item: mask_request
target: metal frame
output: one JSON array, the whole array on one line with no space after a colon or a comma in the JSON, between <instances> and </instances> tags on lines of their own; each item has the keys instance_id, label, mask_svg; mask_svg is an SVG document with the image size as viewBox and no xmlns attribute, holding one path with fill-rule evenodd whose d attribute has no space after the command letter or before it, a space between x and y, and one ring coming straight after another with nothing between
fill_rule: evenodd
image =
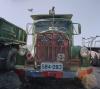
<instances>
[{"instance_id":1,"label":"metal frame","mask_svg":"<svg viewBox=\"0 0 100 89\"><path fill-rule=\"evenodd\" d=\"M91 42L94 37L89 37L91 38L82 38L82 45L85 46L87 45L85 45L87 42L89 48Z\"/></svg>"}]
</instances>

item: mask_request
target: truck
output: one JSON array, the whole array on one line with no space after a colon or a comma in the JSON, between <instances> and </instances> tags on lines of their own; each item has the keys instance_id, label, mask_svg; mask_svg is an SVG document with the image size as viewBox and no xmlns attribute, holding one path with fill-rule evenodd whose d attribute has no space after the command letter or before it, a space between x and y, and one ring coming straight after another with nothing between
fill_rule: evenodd
<instances>
[{"instance_id":1,"label":"truck","mask_svg":"<svg viewBox=\"0 0 100 89\"><path fill-rule=\"evenodd\" d=\"M26 44L26 40L27 36L26 38L27 34L26 36L26 31L19 27L11 23L4 19L5 18L0 17L0 70L6 70L8 71L13 69L15 65L18 51L21 45L25 45Z\"/></svg>"},{"instance_id":2,"label":"truck","mask_svg":"<svg viewBox=\"0 0 100 89\"><path fill-rule=\"evenodd\" d=\"M91 57L91 65L96 67L100 67L100 40L96 40L99 36L100 38L100 36L96 35L98 36L86 38L82 37L82 45L88 49L89 51L89 53Z\"/></svg>"},{"instance_id":3,"label":"truck","mask_svg":"<svg viewBox=\"0 0 100 89\"><path fill-rule=\"evenodd\" d=\"M81 25L78 23L73 23L71 19L73 15L71 14L55 14L54 6L50 11L49 9L49 14L43 14L35 15L31 15L31 17L34 21L34 23L29 23L26 25L26 29L27 37L31 35L32 37L32 45L26 45L22 46L19 50L19 57L16 61L16 65L14 68L15 73L18 74L19 78L20 81L24 84L31 82L29 81L34 81L33 83L37 81L37 80L44 81L49 78L49 79L54 80L60 79L62 80L64 79L69 81L69 79L71 79L76 83L79 85L79 83L83 84L87 89L91 89L89 88L92 87L96 86L96 79L94 75L92 75L93 68L90 64L90 60L91 58L89 54L89 50L86 47L74 45L74 35L78 35L81 34ZM78 27L77 32L75 30L74 24Z\"/></svg>"}]
</instances>

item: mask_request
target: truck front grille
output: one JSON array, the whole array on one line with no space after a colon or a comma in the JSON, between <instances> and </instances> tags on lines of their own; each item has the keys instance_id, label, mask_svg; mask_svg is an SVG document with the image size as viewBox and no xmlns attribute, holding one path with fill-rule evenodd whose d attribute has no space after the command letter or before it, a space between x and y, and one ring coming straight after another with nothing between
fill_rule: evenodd
<instances>
[{"instance_id":1,"label":"truck front grille","mask_svg":"<svg viewBox=\"0 0 100 89\"><path fill-rule=\"evenodd\" d=\"M36 52L36 60L39 61L58 61L59 58L58 57L59 54L64 54L64 61L66 61L68 59L69 55L69 40L66 38L64 33L40 33L40 35L39 33L37 37Z\"/></svg>"}]
</instances>

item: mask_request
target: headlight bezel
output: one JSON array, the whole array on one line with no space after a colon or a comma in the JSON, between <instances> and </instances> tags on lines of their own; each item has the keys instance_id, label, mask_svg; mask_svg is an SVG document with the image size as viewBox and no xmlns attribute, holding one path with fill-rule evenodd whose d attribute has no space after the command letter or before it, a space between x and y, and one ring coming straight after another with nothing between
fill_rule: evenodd
<instances>
[{"instance_id":1,"label":"headlight bezel","mask_svg":"<svg viewBox=\"0 0 100 89\"><path fill-rule=\"evenodd\" d=\"M86 47L82 47L80 51L80 55L83 57L87 57L89 55L89 51ZM86 54L88 55L84 55L84 53ZM85 52L82 52L83 51Z\"/></svg>"},{"instance_id":2,"label":"headlight bezel","mask_svg":"<svg viewBox=\"0 0 100 89\"><path fill-rule=\"evenodd\" d=\"M22 48L21 47L18 51L18 53L20 56L24 56L26 53L26 49ZM22 52L23 52L23 53L22 54Z\"/></svg>"}]
</instances>

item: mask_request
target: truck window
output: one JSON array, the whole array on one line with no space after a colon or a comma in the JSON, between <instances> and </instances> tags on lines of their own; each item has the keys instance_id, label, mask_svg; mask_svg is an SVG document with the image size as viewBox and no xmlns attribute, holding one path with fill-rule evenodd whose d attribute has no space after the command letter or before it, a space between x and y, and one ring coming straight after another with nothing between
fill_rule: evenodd
<instances>
[{"instance_id":1,"label":"truck window","mask_svg":"<svg viewBox=\"0 0 100 89\"><path fill-rule=\"evenodd\" d=\"M35 30L36 32L40 32L45 31L52 30L52 25L54 25L53 28L53 30L60 31L64 31L65 32L69 30L69 23L66 21L56 21L53 23L50 21L43 21L35 23Z\"/></svg>"}]
</instances>

